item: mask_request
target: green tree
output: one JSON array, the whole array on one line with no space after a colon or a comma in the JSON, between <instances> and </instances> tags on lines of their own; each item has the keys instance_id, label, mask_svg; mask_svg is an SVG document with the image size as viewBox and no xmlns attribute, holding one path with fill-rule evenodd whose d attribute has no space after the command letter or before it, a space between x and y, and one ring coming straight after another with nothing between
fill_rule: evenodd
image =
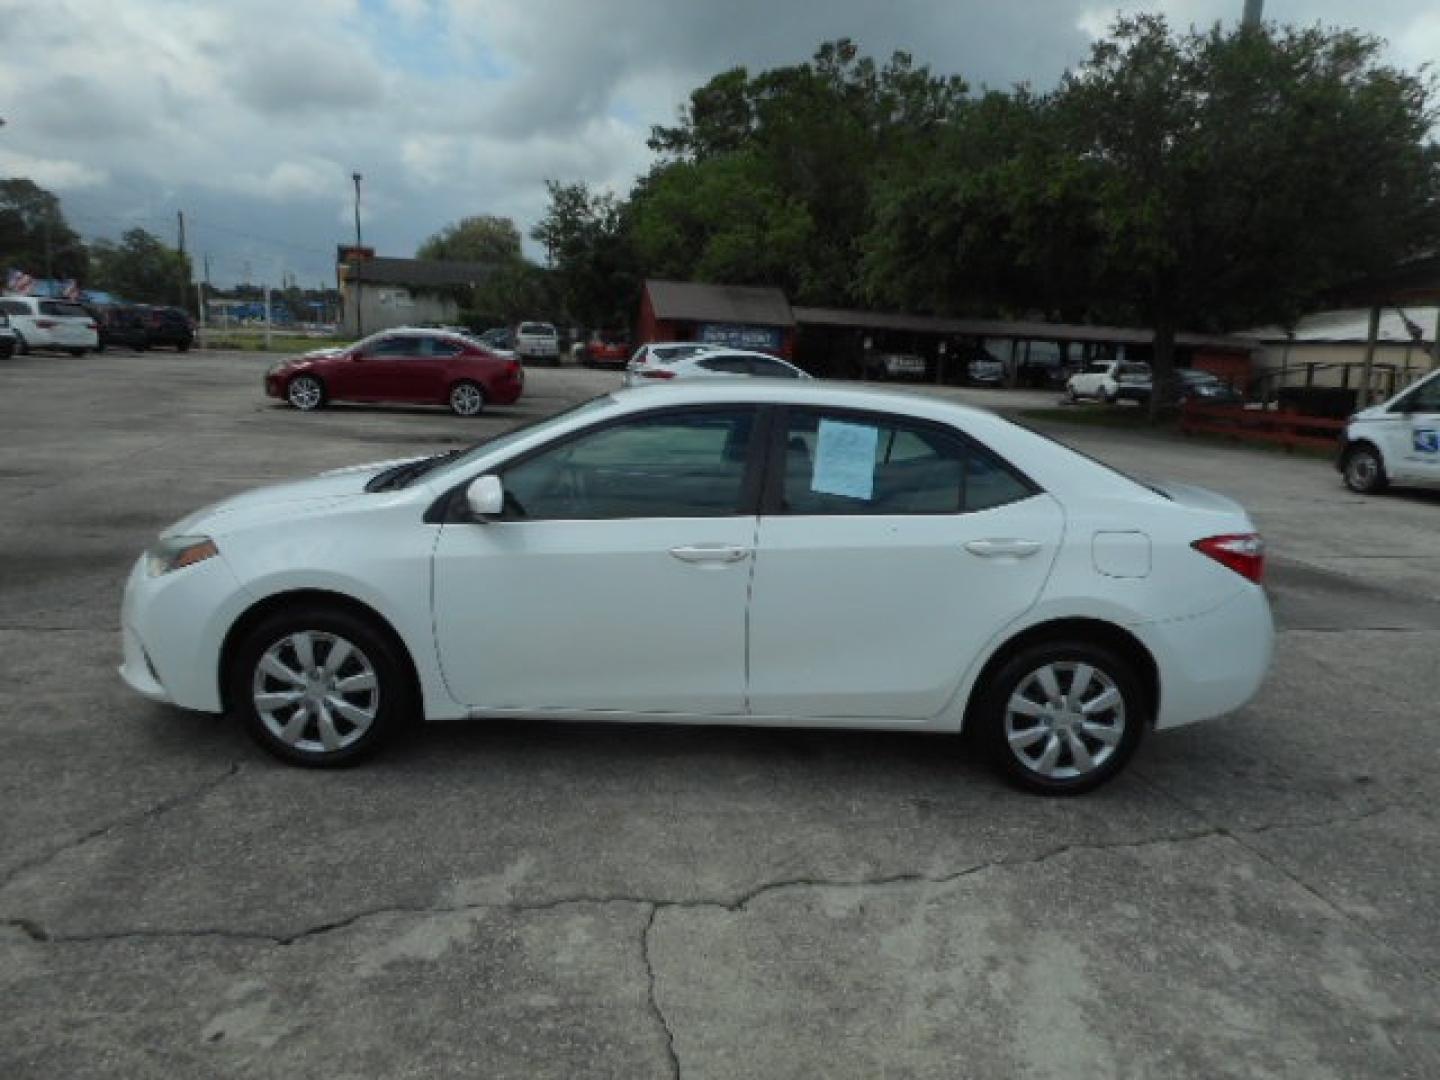
<instances>
[{"instance_id":1,"label":"green tree","mask_svg":"<svg viewBox=\"0 0 1440 1080\"><path fill-rule=\"evenodd\" d=\"M171 305L180 300L182 288L193 278L189 257L170 248L145 229L136 227L124 233L119 243L101 239L92 245L90 251L94 271L93 280L96 286L129 301ZM185 288L185 301L188 306L189 290Z\"/></svg>"},{"instance_id":2,"label":"green tree","mask_svg":"<svg viewBox=\"0 0 1440 1080\"><path fill-rule=\"evenodd\" d=\"M1175 332L1184 325L1214 329L1295 318L1328 287L1384 269L1440 239L1440 153L1428 134L1436 120L1433 83L1380 63L1381 42L1353 31L1254 28L1173 34L1160 16L1120 18L1084 65L1066 78L1053 103L1067 139L1066 156L1092 193L1088 224L1096 231L1100 290L1113 301L1130 306L1155 329L1156 386L1170 385Z\"/></svg>"},{"instance_id":3,"label":"green tree","mask_svg":"<svg viewBox=\"0 0 1440 1080\"><path fill-rule=\"evenodd\" d=\"M545 246L551 267L551 283L566 314L583 325L597 327L618 327L628 323L637 302L639 281L627 204L607 193L593 193L582 183L565 184L547 180L550 204L545 215L531 231L531 238Z\"/></svg>"},{"instance_id":4,"label":"green tree","mask_svg":"<svg viewBox=\"0 0 1440 1080\"><path fill-rule=\"evenodd\" d=\"M424 241L417 250L416 257L423 260L457 262L489 262L499 265L522 259L521 236L514 222L508 218L489 215L476 215L464 218L445 227Z\"/></svg>"},{"instance_id":5,"label":"green tree","mask_svg":"<svg viewBox=\"0 0 1440 1080\"><path fill-rule=\"evenodd\" d=\"M57 196L27 178L14 177L0 180L0 274L16 267L32 275L86 280L89 269L88 253L81 239L66 222Z\"/></svg>"},{"instance_id":6,"label":"green tree","mask_svg":"<svg viewBox=\"0 0 1440 1080\"><path fill-rule=\"evenodd\" d=\"M650 145L667 157L633 193L637 248L647 270L718 277L739 283L784 284L799 302L845 304L861 299L860 240L868 226L873 188L879 179L925 157L965 104L967 89L960 77L938 77L900 51L883 65L861 55L853 42L844 39L823 44L811 61L750 76L742 67L723 73L693 93L675 128L653 128ZM780 253L766 249L771 240L785 245Z\"/></svg>"}]
</instances>

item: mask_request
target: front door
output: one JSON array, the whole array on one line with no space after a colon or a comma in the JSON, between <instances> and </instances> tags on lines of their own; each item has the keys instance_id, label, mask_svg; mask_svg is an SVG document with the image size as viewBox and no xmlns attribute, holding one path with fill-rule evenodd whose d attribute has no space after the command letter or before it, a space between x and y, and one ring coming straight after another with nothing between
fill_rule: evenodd
<instances>
[{"instance_id":1,"label":"front door","mask_svg":"<svg viewBox=\"0 0 1440 1080\"><path fill-rule=\"evenodd\" d=\"M1064 527L1059 505L980 447L942 426L868 414L792 409L785 428L784 457L773 472L759 531L750 618L750 710L758 717L927 719L942 712L965 670L993 636L1036 601L1055 557Z\"/></svg>"},{"instance_id":2,"label":"front door","mask_svg":"<svg viewBox=\"0 0 1440 1080\"><path fill-rule=\"evenodd\" d=\"M1392 475L1395 479L1440 482L1440 375L1435 375L1415 386L1391 407L1392 422L1386 426L1391 435L1391 445L1386 448L1386 461Z\"/></svg>"},{"instance_id":3,"label":"front door","mask_svg":"<svg viewBox=\"0 0 1440 1080\"><path fill-rule=\"evenodd\" d=\"M444 524L434 558L435 634L445 679L455 698L480 710L502 710L741 715L744 711L746 607L755 537L758 474L751 462L758 413L751 407L673 409L624 418L571 436L498 470L506 490L506 511L498 521Z\"/></svg>"}]
</instances>

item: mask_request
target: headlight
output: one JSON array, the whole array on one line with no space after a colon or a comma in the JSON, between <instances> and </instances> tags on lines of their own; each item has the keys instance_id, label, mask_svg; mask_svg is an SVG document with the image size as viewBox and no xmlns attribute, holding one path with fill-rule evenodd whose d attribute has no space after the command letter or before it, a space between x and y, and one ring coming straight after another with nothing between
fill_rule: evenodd
<instances>
[{"instance_id":1,"label":"headlight","mask_svg":"<svg viewBox=\"0 0 1440 1080\"><path fill-rule=\"evenodd\" d=\"M155 577L201 562L218 554L218 550L213 540L203 536L179 536L163 538L145 553L148 576Z\"/></svg>"}]
</instances>

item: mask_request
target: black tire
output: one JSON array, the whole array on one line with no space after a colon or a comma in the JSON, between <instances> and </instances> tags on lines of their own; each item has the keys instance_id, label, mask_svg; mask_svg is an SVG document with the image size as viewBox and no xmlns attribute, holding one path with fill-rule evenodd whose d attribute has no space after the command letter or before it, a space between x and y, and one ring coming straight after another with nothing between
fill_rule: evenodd
<instances>
[{"instance_id":1,"label":"black tire","mask_svg":"<svg viewBox=\"0 0 1440 1080\"><path fill-rule=\"evenodd\" d=\"M86 354L87 350L83 348L71 348L67 350L72 357L82 357Z\"/></svg>"},{"instance_id":2,"label":"black tire","mask_svg":"<svg viewBox=\"0 0 1440 1080\"><path fill-rule=\"evenodd\" d=\"M447 402L451 410L455 415L467 418L479 416L484 410L486 402L483 388L471 380L461 380L452 385L447 396Z\"/></svg>"},{"instance_id":3,"label":"black tire","mask_svg":"<svg viewBox=\"0 0 1440 1080\"><path fill-rule=\"evenodd\" d=\"M250 630L233 651L227 676L228 700L250 736L267 752L288 763L310 767L335 767L353 764L376 752L397 731L415 717L416 698L408 664L393 639L370 620L342 608L311 604L269 615ZM353 649L335 674L341 682L357 678L352 672L368 670L374 675L374 697L367 691L354 691L337 695L354 709L374 713L366 728L355 734L359 727L327 704L338 694L328 692L320 701L331 720L336 738L348 740L333 750L321 745L320 721L308 696L301 695L307 705L278 705L266 714L257 705L257 693L283 697L289 682L259 669L263 659L276 648L282 664L294 671L300 656L285 644L301 633L311 636L314 666L320 673L341 639ZM288 741L272 725L285 729L293 721L299 730L295 742Z\"/></svg>"},{"instance_id":4,"label":"black tire","mask_svg":"<svg viewBox=\"0 0 1440 1080\"><path fill-rule=\"evenodd\" d=\"M1381 454L1370 444L1359 444L1347 450L1342 469L1342 477L1347 488L1359 494L1379 494L1389 485Z\"/></svg>"},{"instance_id":5,"label":"black tire","mask_svg":"<svg viewBox=\"0 0 1440 1080\"><path fill-rule=\"evenodd\" d=\"M1118 395L1101 390L1101 396L1103 403L1109 406L1113 406L1117 404L1118 400Z\"/></svg>"},{"instance_id":6,"label":"black tire","mask_svg":"<svg viewBox=\"0 0 1440 1080\"><path fill-rule=\"evenodd\" d=\"M318 409L326 403L326 396L324 384L317 376L302 374L291 379L286 387L286 398L290 405L299 411L308 412Z\"/></svg>"},{"instance_id":7,"label":"black tire","mask_svg":"<svg viewBox=\"0 0 1440 1080\"><path fill-rule=\"evenodd\" d=\"M15 339L15 355L25 355L29 354L30 350L28 343L22 334L17 329L14 333Z\"/></svg>"},{"instance_id":8,"label":"black tire","mask_svg":"<svg viewBox=\"0 0 1440 1080\"><path fill-rule=\"evenodd\" d=\"M1022 650L998 668L984 689L972 718L980 745L1013 783L1028 791L1049 795L1076 795L1098 788L1121 771L1140 743L1151 722L1152 707L1131 664L1107 648L1076 641L1044 642ZM1092 704L1115 690L1119 707L1094 711L1084 721L1070 696L1083 664L1093 671L1078 695ZM1051 710L1034 698L1040 672L1048 669L1055 677L1064 705ZM1011 712L1011 703L1017 696L1045 711L1042 716ZM1085 770L1070 747L1077 742L1096 763ZM1043 760L1052 743L1058 744L1057 754L1046 772ZM1107 733L1102 740L1091 732L1102 729ZM1017 743L1033 733L1035 737L1022 746ZM1013 735L1007 728L1007 721L1014 722Z\"/></svg>"},{"instance_id":9,"label":"black tire","mask_svg":"<svg viewBox=\"0 0 1440 1080\"><path fill-rule=\"evenodd\" d=\"M188 341L181 341L177 346L178 351L182 353L190 351L191 343Z\"/></svg>"}]
</instances>

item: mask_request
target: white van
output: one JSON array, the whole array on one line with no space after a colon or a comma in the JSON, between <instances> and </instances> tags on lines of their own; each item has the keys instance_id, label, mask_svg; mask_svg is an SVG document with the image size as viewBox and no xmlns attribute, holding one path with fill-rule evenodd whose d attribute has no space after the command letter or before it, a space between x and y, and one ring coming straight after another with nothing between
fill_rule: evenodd
<instances>
[{"instance_id":1,"label":"white van","mask_svg":"<svg viewBox=\"0 0 1440 1080\"><path fill-rule=\"evenodd\" d=\"M7 314L15 339L15 351L22 354L38 349L66 350L77 357L98 346L98 328L92 313L79 303L65 300L23 296L0 296L0 312Z\"/></svg>"},{"instance_id":2,"label":"white van","mask_svg":"<svg viewBox=\"0 0 1440 1080\"><path fill-rule=\"evenodd\" d=\"M1377 493L1393 482L1399 484L1440 484L1440 371L1436 371L1383 403L1363 410L1352 416L1343 434L1337 464L1347 487L1359 493Z\"/></svg>"}]
</instances>

